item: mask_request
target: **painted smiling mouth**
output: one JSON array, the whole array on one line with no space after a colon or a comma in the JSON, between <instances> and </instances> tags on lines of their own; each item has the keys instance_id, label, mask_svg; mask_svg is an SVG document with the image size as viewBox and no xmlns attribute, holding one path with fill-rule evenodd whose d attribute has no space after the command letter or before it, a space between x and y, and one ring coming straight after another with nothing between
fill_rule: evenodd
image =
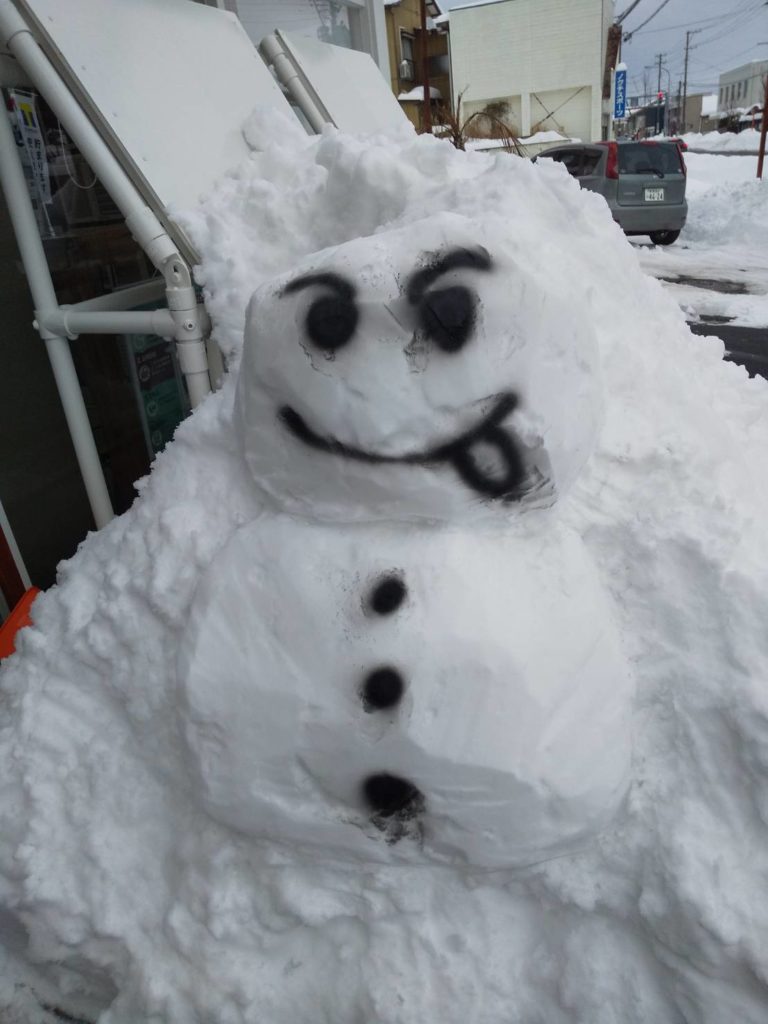
<instances>
[{"instance_id":1,"label":"painted smiling mouth","mask_svg":"<svg viewBox=\"0 0 768 1024\"><path fill-rule=\"evenodd\" d=\"M401 455L386 455L372 452L317 434L295 410L284 405L277 415L291 434L307 446L326 453L372 464L451 465L463 482L473 490L487 497L509 501L519 500L530 490L525 485L527 475L523 459L510 431L502 425L518 405L518 397L509 391L498 395L490 412L472 428L449 441L440 443L423 451Z\"/></svg>"}]
</instances>

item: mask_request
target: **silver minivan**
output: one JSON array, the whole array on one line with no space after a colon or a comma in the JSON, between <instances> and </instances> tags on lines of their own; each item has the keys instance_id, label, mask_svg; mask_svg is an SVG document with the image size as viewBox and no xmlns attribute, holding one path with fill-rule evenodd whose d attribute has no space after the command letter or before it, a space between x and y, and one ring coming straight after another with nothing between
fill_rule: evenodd
<instances>
[{"instance_id":1,"label":"silver minivan","mask_svg":"<svg viewBox=\"0 0 768 1024\"><path fill-rule=\"evenodd\" d=\"M686 167L679 145L669 141L642 140L636 141L601 142L590 144L569 144L555 147L540 154L538 159L552 159L563 164L571 175L577 178L581 187L600 193L606 199L614 219L627 235L649 234L654 244L669 245L676 241L687 218L686 185Z\"/></svg>"}]
</instances>

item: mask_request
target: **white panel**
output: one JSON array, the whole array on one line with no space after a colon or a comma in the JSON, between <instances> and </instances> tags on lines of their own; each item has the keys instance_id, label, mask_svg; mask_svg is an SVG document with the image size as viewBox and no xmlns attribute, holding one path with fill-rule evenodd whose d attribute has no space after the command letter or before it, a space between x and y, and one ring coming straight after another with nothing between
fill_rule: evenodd
<instances>
[{"instance_id":1,"label":"white panel","mask_svg":"<svg viewBox=\"0 0 768 1024\"><path fill-rule=\"evenodd\" d=\"M353 133L370 133L400 131L408 120L381 72L368 54L323 43L299 36L277 32L284 51L299 72L306 87L317 96L332 122L341 130Z\"/></svg>"},{"instance_id":2,"label":"white panel","mask_svg":"<svg viewBox=\"0 0 768 1024\"><path fill-rule=\"evenodd\" d=\"M450 25L452 76L455 101L459 93L464 93L464 103L480 107L492 100L527 94L531 96L531 128L544 119L547 113L534 97L562 91L565 104L555 115L568 134L599 138L603 65L603 0L505 0L497 3L451 9ZM579 89L591 96L591 112L585 126L580 112L571 126L570 119L584 98Z\"/></svg>"},{"instance_id":3,"label":"white panel","mask_svg":"<svg viewBox=\"0 0 768 1024\"><path fill-rule=\"evenodd\" d=\"M228 12L183 0L20 0L19 4L39 30L39 40L73 92L81 100L145 198L167 224L163 209L169 206L190 207L217 179L249 153L240 129L256 104L269 103L290 112L289 106L236 17Z\"/></svg>"}]
</instances>

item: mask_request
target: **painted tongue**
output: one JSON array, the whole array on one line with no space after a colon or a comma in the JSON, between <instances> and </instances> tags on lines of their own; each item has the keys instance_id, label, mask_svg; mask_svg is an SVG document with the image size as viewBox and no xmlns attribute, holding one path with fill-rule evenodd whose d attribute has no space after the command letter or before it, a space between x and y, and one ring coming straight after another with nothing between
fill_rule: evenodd
<instances>
[{"instance_id":1,"label":"painted tongue","mask_svg":"<svg viewBox=\"0 0 768 1024\"><path fill-rule=\"evenodd\" d=\"M512 500L522 497L522 486L526 474L522 459L511 436L500 426L490 424L475 435L457 444L450 454L450 461L465 484L479 493L494 498Z\"/></svg>"}]
</instances>

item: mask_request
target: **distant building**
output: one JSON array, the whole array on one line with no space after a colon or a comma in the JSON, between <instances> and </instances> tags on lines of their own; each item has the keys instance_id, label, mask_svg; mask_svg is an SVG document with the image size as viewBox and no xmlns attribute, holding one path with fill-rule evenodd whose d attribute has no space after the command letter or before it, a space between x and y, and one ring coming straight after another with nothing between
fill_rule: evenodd
<instances>
[{"instance_id":1,"label":"distant building","mask_svg":"<svg viewBox=\"0 0 768 1024\"><path fill-rule=\"evenodd\" d=\"M719 75L718 107L720 114L724 116L737 112L745 111L759 105L761 108L764 100L765 79L768 74L768 60L755 60Z\"/></svg>"},{"instance_id":2,"label":"distant building","mask_svg":"<svg viewBox=\"0 0 768 1024\"><path fill-rule=\"evenodd\" d=\"M603 98L606 41L613 14L613 0L491 0L482 4L450 9L450 47L454 106L462 94L462 116L490 106L496 111L503 110L506 120L521 137L548 130L589 141L607 137L608 104Z\"/></svg>"},{"instance_id":3,"label":"distant building","mask_svg":"<svg viewBox=\"0 0 768 1024\"><path fill-rule=\"evenodd\" d=\"M682 122L682 97L679 93L670 95L669 126L670 134L683 134L687 132L693 132L704 133L717 130L719 124L718 105L718 95L698 93L688 94L685 105L685 127Z\"/></svg>"},{"instance_id":4,"label":"distant building","mask_svg":"<svg viewBox=\"0 0 768 1024\"><path fill-rule=\"evenodd\" d=\"M418 130L422 127L423 107L423 80L421 14L420 0L384 0L391 86L407 116ZM427 55L431 101L434 124L442 106L451 107L450 88L450 66L448 50L448 19L443 13L437 0L427 0Z\"/></svg>"}]
</instances>

